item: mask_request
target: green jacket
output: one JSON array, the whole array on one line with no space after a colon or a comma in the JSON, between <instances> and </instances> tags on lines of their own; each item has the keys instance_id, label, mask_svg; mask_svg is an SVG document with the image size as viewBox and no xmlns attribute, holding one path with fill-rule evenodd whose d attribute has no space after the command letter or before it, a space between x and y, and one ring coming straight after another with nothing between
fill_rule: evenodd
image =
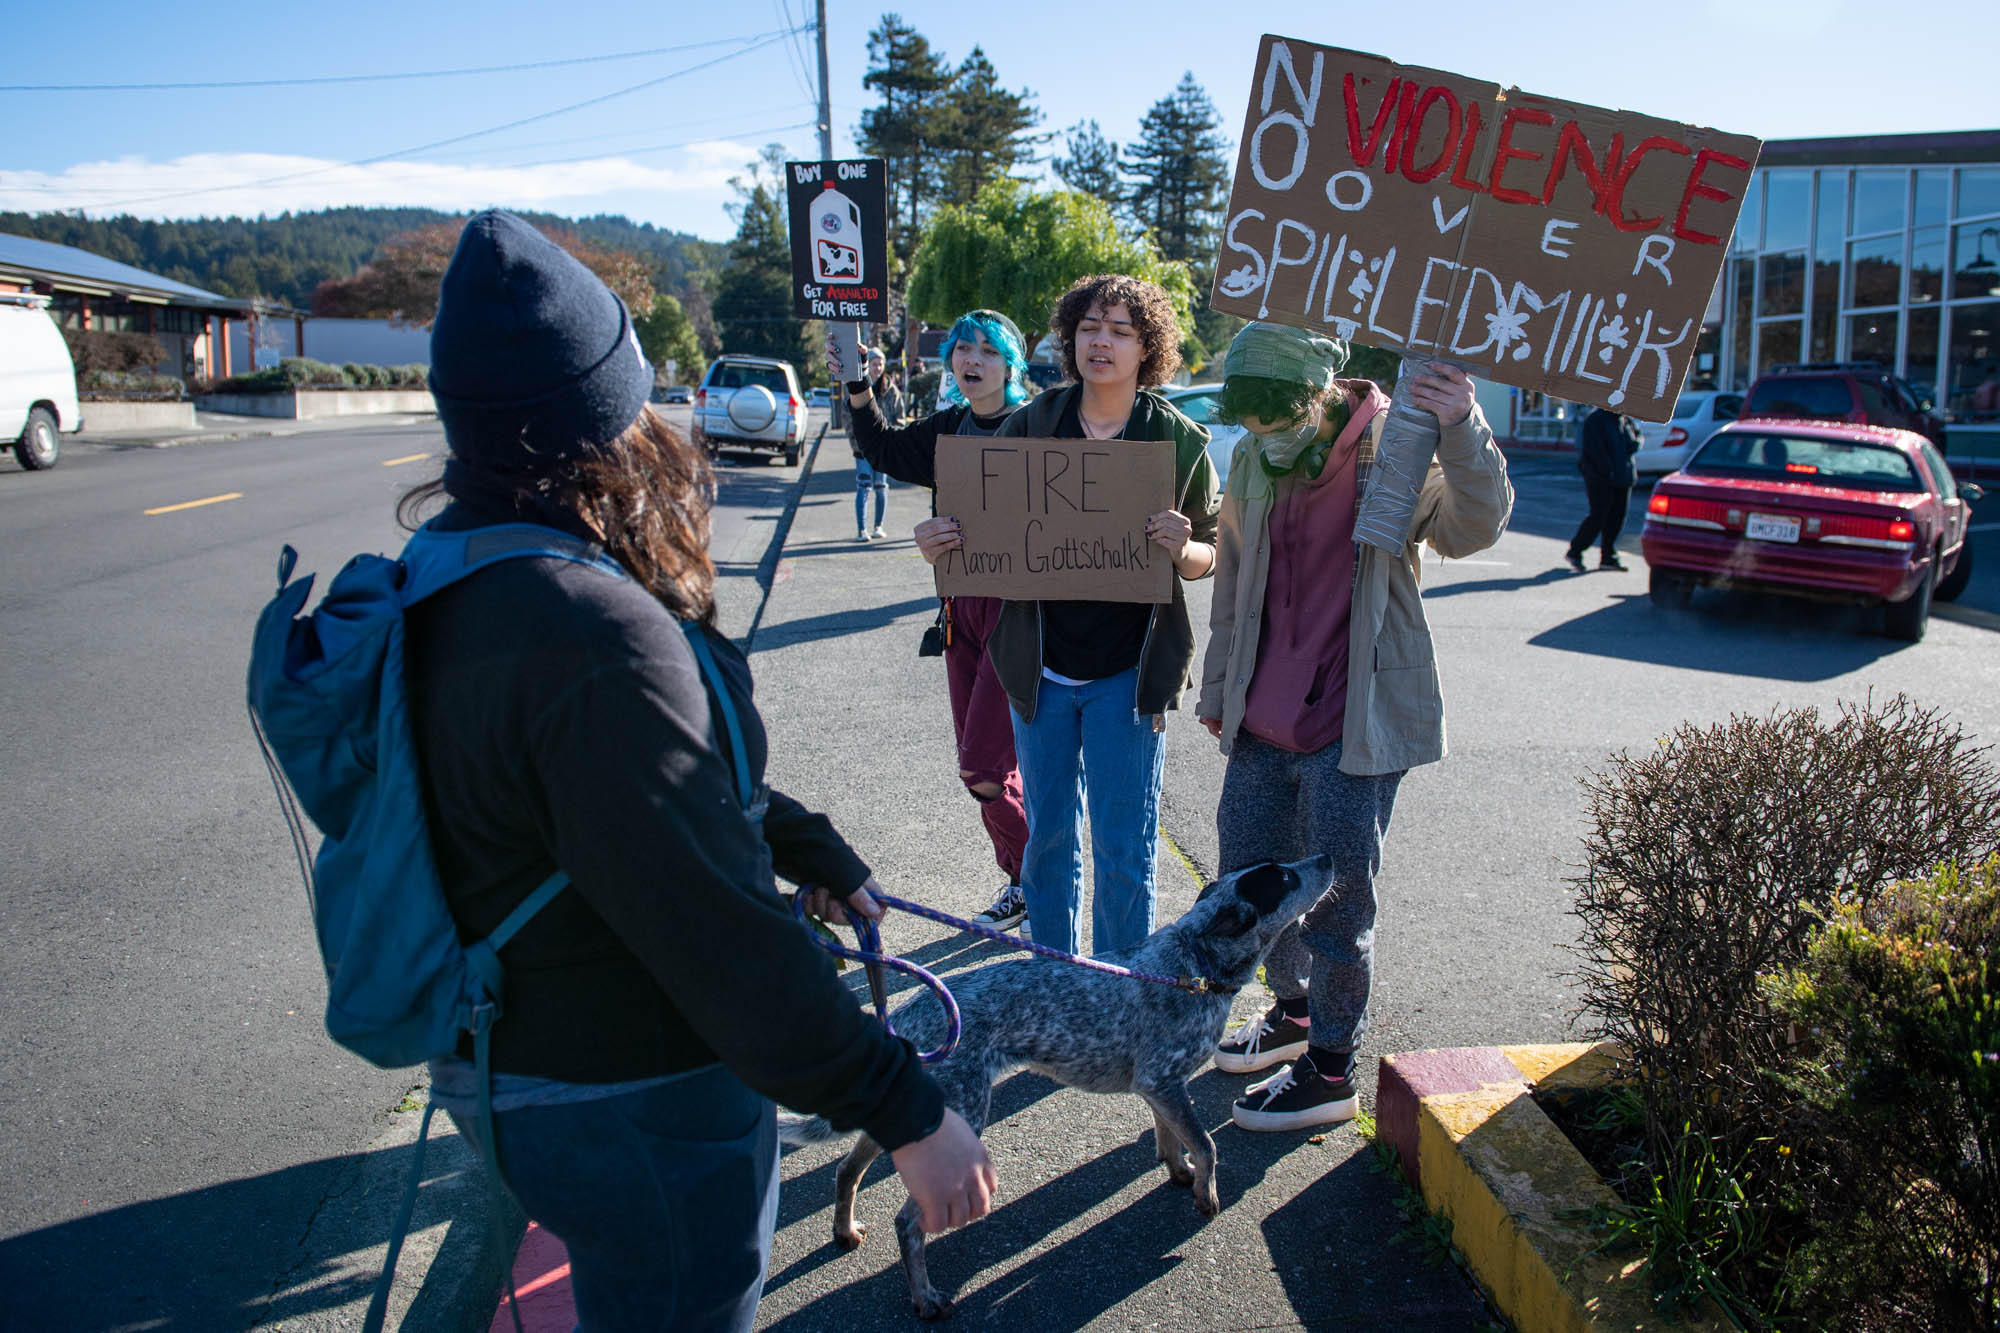
<instances>
[{"instance_id":1,"label":"green jacket","mask_svg":"<svg viewBox=\"0 0 2000 1333\"><path fill-rule=\"evenodd\" d=\"M1210 433L1155 392L1141 390L1134 410L1138 421L1126 438L1173 441L1176 446L1176 509L1192 521L1192 541L1214 544L1217 534L1222 492L1206 448ZM1171 602L1154 606L1139 663L1135 707L1139 714L1158 714L1178 707L1180 696L1190 683L1195 643L1179 573L1174 573ZM1034 719L1043 663L1040 601L1005 601L987 648L997 676L1017 712L1026 722ZM1013 413L998 429L998 436L1051 438L1069 400L1081 387L1070 385L1046 391Z\"/></svg>"}]
</instances>

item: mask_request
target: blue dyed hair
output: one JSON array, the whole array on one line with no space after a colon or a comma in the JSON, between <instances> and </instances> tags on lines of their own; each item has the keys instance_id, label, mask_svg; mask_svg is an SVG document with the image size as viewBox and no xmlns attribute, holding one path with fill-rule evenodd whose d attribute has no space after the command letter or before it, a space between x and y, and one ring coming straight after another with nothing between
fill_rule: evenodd
<instances>
[{"instance_id":1,"label":"blue dyed hair","mask_svg":"<svg viewBox=\"0 0 2000 1333\"><path fill-rule=\"evenodd\" d=\"M983 339L1001 353L1007 368L1004 401L1011 407L1025 401L1029 395L1026 385L1027 355L1022 339L1010 321L992 311L978 310L961 315L939 347L944 369L940 392L943 401L954 406L966 405L967 401L950 371L952 353L958 343L965 338Z\"/></svg>"}]
</instances>

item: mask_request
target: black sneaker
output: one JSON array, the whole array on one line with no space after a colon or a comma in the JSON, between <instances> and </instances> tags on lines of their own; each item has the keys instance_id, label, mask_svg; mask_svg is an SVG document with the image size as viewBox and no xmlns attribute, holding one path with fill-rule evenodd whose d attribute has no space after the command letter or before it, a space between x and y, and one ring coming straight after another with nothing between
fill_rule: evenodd
<instances>
[{"instance_id":1,"label":"black sneaker","mask_svg":"<svg viewBox=\"0 0 2000 1333\"><path fill-rule=\"evenodd\" d=\"M1216 1068L1229 1073L1247 1073L1257 1071L1304 1054L1308 1045L1308 1023L1287 1018L1280 1004L1274 1003L1269 1010L1246 1021L1219 1043L1213 1059Z\"/></svg>"},{"instance_id":2,"label":"black sneaker","mask_svg":"<svg viewBox=\"0 0 2000 1333\"><path fill-rule=\"evenodd\" d=\"M1609 570L1621 572L1627 571L1627 567L1616 552L1608 552L1601 556L1597 567L1601 570Z\"/></svg>"},{"instance_id":3,"label":"black sneaker","mask_svg":"<svg viewBox=\"0 0 2000 1333\"><path fill-rule=\"evenodd\" d=\"M1566 562L1573 571L1579 573L1586 573L1586 568L1578 551L1567 551L1565 558Z\"/></svg>"},{"instance_id":4,"label":"black sneaker","mask_svg":"<svg viewBox=\"0 0 2000 1333\"><path fill-rule=\"evenodd\" d=\"M1019 884L1011 883L1004 887L992 905L975 915L972 920L981 925L1004 930L1024 921L1026 912L1024 892Z\"/></svg>"},{"instance_id":5,"label":"black sneaker","mask_svg":"<svg viewBox=\"0 0 2000 1333\"><path fill-rule=\"evenodd\" d=\"M1357 1108L1357 1091L1351 1077L1329 1079L1322 1077L1314 1066L1310 1054L1305 1054L1264 1082L1254 1085L1232 1105L1232 1118L1237 1126L1251 1131L1282 1131L1343 1122L1354 1118Z\"/></svg>"}]
</instances>

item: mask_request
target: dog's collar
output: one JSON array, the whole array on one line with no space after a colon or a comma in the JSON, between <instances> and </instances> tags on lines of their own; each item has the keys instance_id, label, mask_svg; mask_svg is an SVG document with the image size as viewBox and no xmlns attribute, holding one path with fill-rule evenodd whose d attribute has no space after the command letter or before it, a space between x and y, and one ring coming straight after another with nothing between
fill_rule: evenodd
<instances>
[{"instance_id":1,"label":"dog's collar","mask_svg":"<svg viewBox=\"0 0 2000 1333\"><path fill-rule=\"evenodd\" d=\"M1174 984L1195 993L1234 996L1240 992L1241 986L1233 986L1217 981L1206 975L1178 976ZM1192 962L1204 973L1211 973L1215 971L1211 960L1199 943L1196 937L1191 934L1183 937L1184 946Z\"/></svg>"}]
</instances>

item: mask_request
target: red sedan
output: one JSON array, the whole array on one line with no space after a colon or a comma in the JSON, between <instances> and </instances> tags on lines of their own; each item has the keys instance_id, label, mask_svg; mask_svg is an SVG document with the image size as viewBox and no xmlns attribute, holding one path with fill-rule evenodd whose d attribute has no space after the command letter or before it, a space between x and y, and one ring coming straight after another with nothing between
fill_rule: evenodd
<instances>
[{"instance_id":1,"label":"red sedan","mask_svg":"<svg viewBox=\"0 0 2000 1333\"><path fill-rule=\"evenodd\" d=\"M1662 479L1652 492L1641 542L1655 605L1685 606L1698 585L1743 588L1830 601L1885 605L1886 633L1913 642L1924 634L1933 597L1951 600L1971 575L1971 547L1965 542L1970 500L1981 498L1981 487L1956 482L1933 444L1909 430L1841 423L1758 419L1732 423L1714 434L1682 470Z\"/></svg>"}]
</instances>

